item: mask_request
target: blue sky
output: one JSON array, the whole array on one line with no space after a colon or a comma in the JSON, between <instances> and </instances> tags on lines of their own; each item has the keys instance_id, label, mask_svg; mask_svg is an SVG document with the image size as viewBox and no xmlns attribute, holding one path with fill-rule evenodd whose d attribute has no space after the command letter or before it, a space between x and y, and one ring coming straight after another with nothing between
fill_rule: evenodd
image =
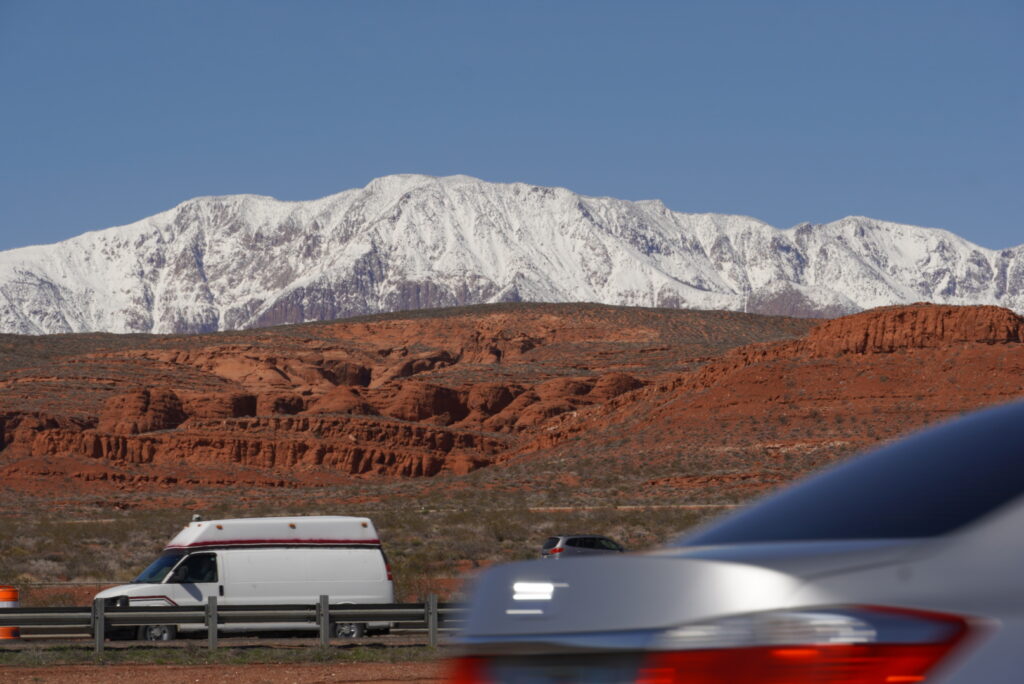
<instances>
[{"instance_id":1,"label":"blue sky","mask_svg":"<svg viewBox=\"0 0 1024 684\"><path fill-rule=\"evenodd\" d=\"M825 222L853 214L949 229L988 248L1024 244L1024 2L1005 1L711 2L444 2L78 1L0 0L0 249L64 239L88 230L129 223L199 195L254 193L292 200L322 197L390 173L468 174L492 181L522 181L629 199L659 198L675 210L748 214L785 228L802 221Z\"/></svg>"}]
</instances>

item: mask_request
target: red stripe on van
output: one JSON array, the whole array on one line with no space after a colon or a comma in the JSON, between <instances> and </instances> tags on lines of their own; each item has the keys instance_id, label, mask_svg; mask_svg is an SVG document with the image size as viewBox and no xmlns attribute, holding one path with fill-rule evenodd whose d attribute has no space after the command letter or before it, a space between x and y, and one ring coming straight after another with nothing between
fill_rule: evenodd
<instances>
[{"instance_id":1,"label":"red stripe on van","mask_svg":"<svg viewBox=\"0 0 1024 684\"><path fill-rule=\"evenodd\" d=\"M156 599L160 599L164 600L172 606L177 606L178 604L173 600L169 597L165 595L154 595L152 596L135 596L129 597L129 603L133 601L152 600Z\"/></svg>"},{"instance_id":2,"label":"red stripe on van","mask_svg":"<svg viewBox=\"0 0 1024 684\"><path fill-rule=\"evenodd\" d=\"M312 545L380 546L380 539L357 540L349 539L236 539L234 540L215 540L203 541L182 545L168 545L164 549L178 549L217 546L271 545L285 546Z\"/></svg>"}]
</instances>

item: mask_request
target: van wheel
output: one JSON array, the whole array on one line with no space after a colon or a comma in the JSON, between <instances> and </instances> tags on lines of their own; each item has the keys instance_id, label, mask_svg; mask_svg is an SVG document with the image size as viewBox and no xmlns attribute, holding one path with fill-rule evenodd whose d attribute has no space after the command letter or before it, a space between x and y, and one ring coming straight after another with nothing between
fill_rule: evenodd
<instances>
[{"instance_id":1,"label":"van wheel","mask_svg":"<svg viewBox=\"0 0 1024 684\"><path fill-rule=\"evenodd\" d=\"M176 639L177 633L177 627L174 625L147 625L138 628L137 639L141 641L167 641Z\"/></svg>"},{"instance_id":2,"label":"van wheel","mask_svg":"<svg viewBox=\"0 0 1024 684\"><path fill-rule=\"evenodd\" d=\"M335 638L360 638L366 635L366 625L363 623L334 623L332 632Z\"/></svg>"}]
</instances>

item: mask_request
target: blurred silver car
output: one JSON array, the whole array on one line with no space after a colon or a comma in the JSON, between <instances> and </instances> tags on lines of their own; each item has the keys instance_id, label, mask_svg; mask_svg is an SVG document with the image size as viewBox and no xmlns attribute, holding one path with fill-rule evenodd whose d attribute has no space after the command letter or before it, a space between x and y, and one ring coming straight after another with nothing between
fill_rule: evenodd
<instances>
[{"instance_id":1,"label":"blurred silver car","mask_svg":"<svg viewBox=\"0 0 1024 684\"><path fill-rule=\"evenodd\" d=\"M589 555L613 552L622 553L625 549L616 542L607 537L596 535L558 535L548 537L542 546L541 559L557 559L579 555Z\"/></svg>"},{"instance_id":2,"label":"blurred silver car","mask_svg":"<svg viewBox=\"0 0 1024 684\"><path fill-rule=\"evenodd\" d=\"M831 469L681 539L665 549L645 554L612 554L554 563L535 561L498 566L482 574L477 581L466 626L459 638L464 653L453 665L452 682L811 684L979 684L1024 682L1024 403L1013 403L932 428Z\"/></svg>"}]
</instances>

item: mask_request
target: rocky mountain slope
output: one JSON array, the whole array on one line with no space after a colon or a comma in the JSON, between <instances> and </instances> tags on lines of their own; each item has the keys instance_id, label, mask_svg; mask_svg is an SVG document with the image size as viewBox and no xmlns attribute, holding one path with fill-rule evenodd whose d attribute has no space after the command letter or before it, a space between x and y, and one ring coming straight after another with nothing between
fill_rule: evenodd
<instances>
[{"instance_id":1,"label":"rocky mountain slope","mask_svg":"<svg viewBox=\"0 0 1024 684\"><path fill-rule=\"evenodd\" d=\"M266 496L267 492L325 490L366 498L373 482L430 482L400 495L417 498L429 489L442 498L468 485L547 493L559 501L622 503L733 501L921 425L975 408L1024 396L1024 320L1006 308L921 305L877 309L825 322L737 313L551 304L504 304L377 316L251 331L191 336L0 336L0 489L10 503L34 492L50 501L90 497L138 497L147 504L201 490L211 497Z\"/></svg>"},{"instance_id":2,"label":"rocky mountain slope","mask_svg":"<svg viewBox=\"0 0 1024 684\"><path fill-rule=\"evenodd\" d=\"M0 331L30 334L96 331L121 332L189 333L250 328L403 310L494 302L591 302L635 306L728 310L800 316L837 316L879 306L923 301L952 304L992 304L1024 312L1024 246L997 252L981 248L948 232L856 217L780 230L749 217L672 212L659 201L636 202L582 196L565 189L485 182L464 176L440 178L405 175L379 178L366 186L314 201L287 202L251 195L197 198L133 224L85 234L57 244L0 252Z\"/></svg>"},{"instance_id":3,"label":"rocky mountain slope","mask_svg":"<svg viewBox=\"0 0 1024 684\"><path fill-rule=\"evenodd\" d=\"M546 470L553 461L573 461L575 472L604 473L604 486L616 489L616 482L629 482L645 501L735 501L803 475L822 466L934 422L953 418L968 411L1024 397L1024 318L997 307L913 306L876 309L820 323L798 339L738 346L692 370L667 376L601 406L552 419L533 443L500 455L505 466Z\"/></svg>"},{"instance_id":4,"label":"rocky mountain slope","mask_svg":"<svg viewBox=\"0 0 1024 684\"><path fill-rule=\"evenodd\" d=\"M685 369L728 348L727 339L751 341L792 337L807 330L808 321L737 314L558 305L495 305L201 336L9 336L0 339L0 461L5 483L23 476L63 473L84 483L99 479L134 486L248 482L254 485L346 481L355 476L429 476L441 473L465 473L489 464L555 415L602 403L646 384L660 374Z\"/></svg>"}]
</instances>

